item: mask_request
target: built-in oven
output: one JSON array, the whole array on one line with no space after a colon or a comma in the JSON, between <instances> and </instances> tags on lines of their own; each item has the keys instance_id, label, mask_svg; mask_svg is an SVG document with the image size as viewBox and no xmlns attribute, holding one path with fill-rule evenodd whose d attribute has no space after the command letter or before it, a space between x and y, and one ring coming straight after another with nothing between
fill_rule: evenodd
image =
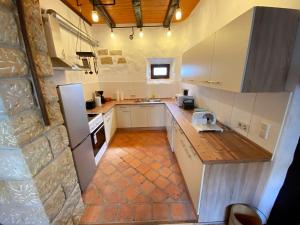
<instances>
[{"instance_id":1,"label":"built-in oven","mask_svg":"<svg viewBox=\"0 0 300 225\"><path fill-rule=\"evenodd\" d=\"M90 131L92 142L94 154L95 158L96 157L102 147L106 142L105 134L104 123L102 116L102 114L88 114L88 116Z\"/></svg>"}]
</instances>

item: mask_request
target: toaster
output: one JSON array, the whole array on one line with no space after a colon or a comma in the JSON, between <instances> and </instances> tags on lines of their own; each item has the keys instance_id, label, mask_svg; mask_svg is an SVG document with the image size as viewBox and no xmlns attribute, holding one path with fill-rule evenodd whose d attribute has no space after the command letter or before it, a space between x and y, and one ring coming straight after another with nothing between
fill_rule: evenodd
<instances>
[{"instance_id":1,"label":"toaster","mask_svg":"<svg viewBox=\"0 0 300 225\"><path fill-rule=\"evenodd\" d=\"M183 107L184 104L182 103L186 100L193 100L194 102L194 97L192 96L186 96L181 94L177 94L175 95L176 103L179 107Z\"/></svg>"}]
</instances>

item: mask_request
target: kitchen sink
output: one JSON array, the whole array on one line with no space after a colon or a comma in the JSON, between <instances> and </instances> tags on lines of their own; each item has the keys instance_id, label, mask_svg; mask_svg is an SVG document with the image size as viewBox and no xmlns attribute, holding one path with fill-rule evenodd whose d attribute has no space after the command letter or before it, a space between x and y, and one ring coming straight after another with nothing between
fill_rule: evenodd
<instances>
[{"instance_id":1,"label":"kitchen sink","mask_svg":"<svg viewBox=\"0 0 300 225\"><path fill-rule=\"evenodd\" d=\"M144 98L140 99L136 99L135 102L140 103L152 103L161 102L161 99L151 99Z\"/></svg>"}]
</instances>

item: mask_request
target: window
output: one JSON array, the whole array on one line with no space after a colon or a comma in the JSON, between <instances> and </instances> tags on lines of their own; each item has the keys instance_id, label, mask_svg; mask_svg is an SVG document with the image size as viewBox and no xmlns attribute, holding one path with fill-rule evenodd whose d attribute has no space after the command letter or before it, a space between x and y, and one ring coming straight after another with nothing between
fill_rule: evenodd
<instances>
[{"instance_id":1,"label":"window","mask_svg":"<svg viewBox=\"0 0 300 225\"><path fill-rule=\"evenodd\" d=\"M170 64L151 64L151 79L169 79L170 75L169 76L170 72Z\"/></svg>"}]
</instances>

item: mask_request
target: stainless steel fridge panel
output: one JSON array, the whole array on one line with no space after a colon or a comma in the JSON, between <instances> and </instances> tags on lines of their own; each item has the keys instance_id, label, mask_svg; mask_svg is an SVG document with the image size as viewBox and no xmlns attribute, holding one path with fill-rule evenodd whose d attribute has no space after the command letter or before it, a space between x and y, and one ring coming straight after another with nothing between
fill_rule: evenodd
<instances>
[{"instance_id":1,"label":"stainless steel fridge panel","mask_svg":"<svg viewBox=\"0 0 300 225\"><path fill-rule=\"evenodd\" d=\"M73 150L85 138L90 134L89 130L88 121L86 113L85 102L83 94L83 89L81 84L68 84L66 85L60 85L56 88L58 88L58 93L60 98L60 102L65 122L68 132L70 141L70 145Z\"/></svg>"},{"instance_id":2,"label":"stainless steel fridge panel","mask_svg":"<svg viewBox=\"0 0 300 225\"><path fill-rule=\"evenodd\" d=\"M80 187L82 192L84 191L90 182L96 170L96 165L93 152L93 149L90 136L88 136L85 140L72 151L75 166L79 182Z\"/></svg>"}]
</instances>

